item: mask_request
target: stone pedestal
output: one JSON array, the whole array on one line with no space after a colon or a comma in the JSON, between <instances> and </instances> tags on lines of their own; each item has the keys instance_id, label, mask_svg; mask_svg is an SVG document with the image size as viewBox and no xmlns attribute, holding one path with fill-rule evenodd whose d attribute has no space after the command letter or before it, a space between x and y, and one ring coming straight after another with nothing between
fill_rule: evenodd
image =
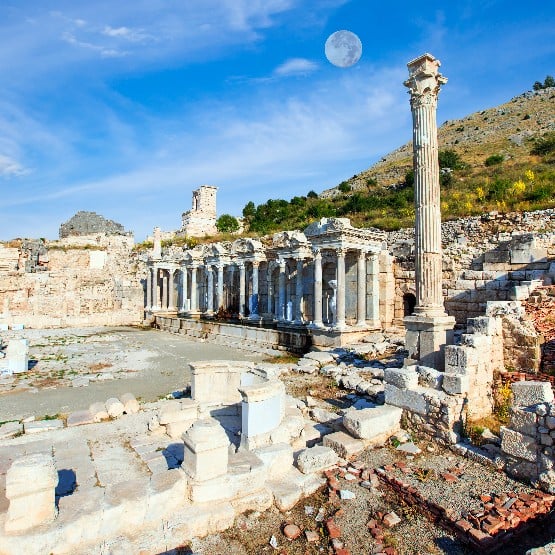
<instances>
[{"instance_id":1,"label":"stone pedestal","mask_svg":"<svg viewBox=\"0 0 555 555\"><path fill-rule=\"evenodd\" d=\"M184 459L181 467L194 482L202 482L223 476L227 473L228 461L229 440L223 427L214 419L206 418L196 422L183 434L184 448Z\"/></svg>"},{"instance_id":2,"label":"stone pedestal","mask_svg":"<svg viewBox=\"0 0 555 555\"><path fill-rule=\"evenodd\" d=\"M14 339L9 341L6 350L6 355L8 367L14 374L19 373L27 372L28 368L28 358L29 348L27 339Z\"/></svg>"},{"instance_id":3,"label":"stone pedestal","mask_svg":"<svg viewBox=\"0 0 555 555\"><path fill-rule=\"evenodd\" d=\"M453 330L455 323L455 318L446 315L437 316L411 315L404 318L404 322L406 330L406 348L409 352L409 358L416 360L424 366L429 366L438 370L443 370L445 365L445 345L452 343Z\"/></svg>"},{"instance_id":4,"label":"stone pedestal","mask_svg":"<svg viewBox=\"0 0 555 555\"><path fill-rule=\"evenodd\" d=\"M16 532L23 531L54 519L57 513L55 503L55 489L58 483L58 475L51 455L45 454L36 454L16 459L6 473L6 497L10 502L5 523L5 532Z\"/></svg>"}]
</instances>

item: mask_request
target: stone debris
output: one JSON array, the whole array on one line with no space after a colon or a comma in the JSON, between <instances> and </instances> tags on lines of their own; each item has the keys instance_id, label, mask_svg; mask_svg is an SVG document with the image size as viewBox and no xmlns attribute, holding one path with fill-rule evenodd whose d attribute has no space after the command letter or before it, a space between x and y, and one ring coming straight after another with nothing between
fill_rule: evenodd
<instances>
[{"instance_id":1,"label":"stone debris","mask_svg":"<svg viewBox=\"0 0 555 555\"><path fill-rule=\"evenodd\" d=\"M8 439L23 434L23 424L19 422L6 422L0 426L0 440L4 439Z\"/></svg>"},{"instance_id":2,"label":"stone debris","mask_svg":"<svg viewBox=\"0 0 555 555\"><path fill-rule=\"evenodd\" d=\"M80 411L76 411L69 414L66 423L67 427L78 426L86 424L91 424L95 422L95 417L90 410L82 410Z\"/></svg>"},{"instance_id":3,"label":"stone debris","mask_svg":"<svg viewBox=\"0 0 555 555\"><path fill-rule=\"evenodd\" d=\"M383 523L387 528L391 528L395 526L401 522L401 518L394 512L393 511L391 512L386 514L383 518Z\"/></svg>"},{"instance_id":4,"label":"stone debris","mask_svg":"<svg viewBox=\"0 0 555 555\"><path fill-rule=\"evenodd\" d=\"M283 533L286 538L291 541L292 541L300 537L302 533L302 531L300 527L294 524L287 524L283 529Z\"/></svg>"},{"instance_id":5,"label":"stone debris","mask_svg":"<svg viewBox=\"0 0 555 555\"><path fill-rule=\"evenodd\" d=\"M304 450L300 452L297 458L297 466L302 472L306 474L314 472L320 472L329 468L337 464L338 460L338 456L334 450L328 447L320 446L316 446Z\"/></svg>"},{"instance_id":6,"label":"stone debris","mask_svg":"<svg viewBox=\"0 0 555 555\"><path fill-rule=\"evenodd\" d=\"M125 408L119 399L113 397L108 399L105 404L106 410L110 418L117 418L123 415Z\"/></svg>"}]
</instances>

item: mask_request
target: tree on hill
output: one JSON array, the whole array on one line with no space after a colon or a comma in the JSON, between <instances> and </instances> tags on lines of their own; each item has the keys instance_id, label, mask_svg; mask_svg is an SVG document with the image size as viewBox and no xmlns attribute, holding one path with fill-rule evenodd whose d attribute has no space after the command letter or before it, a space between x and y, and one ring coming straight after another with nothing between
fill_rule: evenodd
<instances>
[{"instance_id":1,"label":"tree on hill","mask_svg":"<svg viewBox=\"0 0 555 555\"><path fill-rule=\"evenodd\" d=\"M537 91L538 90L547 89L545 88L555 87L555 79L552 75L547 75L543 83L543 85L540 81L536 81L533 86L533 89Z\"/></svg>"},{"instance_id":2,"label":"tree on hill","mask_svg":"<svg viewBox=\"0 0 555 555\"><path fill-rule=\"evenodd\" d=\"M216 226L217 230L221 233L232 233L238 231L240 226L238 220L234 217L228 214L224 214L220 216L216 222Z\"/></svg>"}]
</instances>

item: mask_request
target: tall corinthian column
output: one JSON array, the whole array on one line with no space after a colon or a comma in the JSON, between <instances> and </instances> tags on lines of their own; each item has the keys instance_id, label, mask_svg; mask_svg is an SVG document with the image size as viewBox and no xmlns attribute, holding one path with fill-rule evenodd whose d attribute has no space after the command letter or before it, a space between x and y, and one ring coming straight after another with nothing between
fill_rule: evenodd
<instances>
[{"instance_id":1,"label":"tall corinthian column","mask_svg":"<svg viewBox=\"0 0 555 555\"><path fill-rule=\"evenodd\" d=\"M146 305L145 309L147 312L152 310L152 288L153 284L152 273L152 268L147 266L146 294Z\"/></svg>"},{"instance_id":2,"label":"tall corinthian column","mask_svg":"<svg viewBox=\"0 0 555 555\"><path fill-rule=\"evenodd\" d=\"M246 280L245 265L243 261L238 263L240 273L239 280L239 316L243 317L245 313L246 291Z\"/></svg>"},{"instance_id":3,"label":"tall corinthian column","mask_svg":"<svg viewBox=\"0 0 555 555\"><path fill-rule=\"evenodd\" d=\"M314 307L313 326L316 328L323 328L322 313L322 254L320 249L314 249Z\"/></svg>"},{"instance_id":4,"label":"tall corinthian column","mask_svg":"<svg viewBox=\"0 0 555 555\"><path fill-rule=\"evenodd\" d=\"M217 310L220 310L224 305L224 263L219 263L217 267L218 271L217 284Z\"/></svg>"},{"instance_id":5,"label":"tall corinthian column","mask_svg":"<svg viewBox=\"0 0 555 555\"><path fill-rule=\"evenodd\" d=\"M415 259L416 303L415 312L405 320L407 331L407 348L411 357L442 370L444 365L443 350L447 340L447 330L453 327L454 319L448 317L444 309L442 290L442 263L440 193L436 113L438 96L440 88L448 80L437 71L441 63L428 53L408 63L409 78L404 84L409 88L413 125L413 155L416 222L415 223Z\"/></svg>"}]
</instances>

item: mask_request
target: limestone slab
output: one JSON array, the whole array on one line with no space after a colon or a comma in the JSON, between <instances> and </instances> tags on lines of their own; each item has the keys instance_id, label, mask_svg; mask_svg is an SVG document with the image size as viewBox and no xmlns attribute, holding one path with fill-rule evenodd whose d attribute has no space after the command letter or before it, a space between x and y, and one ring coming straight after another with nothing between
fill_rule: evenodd
<instances>
[{"instance_id":1,"label":"limestone slab","mask_svg":"<svg viewBox=\"0 0 555 555\"><path fill-rule=\"evenodd\" d=\"M418 372L412 367L406 367L404 368L386 368L384 371L384 378L385 382L391 384L400 389L412 389L418 385Z\"/></svg>"},{"instance_id":2,"label":"limestone slab","mask_svg":"<svg viewBox=\"0 0 555 555\"><path fill-rule=\"evenodd\" d=\"M534 438L507 428L502 427L501 432L502 440L501 447L504 452L515 457L527 460L528 461L533 462L537 462L537 446Z\"/></svg>"},{"instance_id":3,"label":"limestone slab","mask_svg":"<svg viewBox=\"0 0 555 555\"><path fill-rule=\"evenodd\" d=\"M56 419L51 420L42 420L30 422L24 424L24 430L26 434L39 433L45 431L49 431L63 428L64 424L62 420Z\"/></svg>"},{"instance_id":4,"label":"limestone slab","mask_svg":"<svg viewBox=\"0 0 555 555\"><path fill-rule=\"evenodd\" d=\"M402 413L402 409L398 407L389 405L384 405L378 407L360 410L351 410L346 413L343 419L343 425L351 434L360 439L371 439L385 435L389 436L395 434L400 428L400 421Z\"/></svg>"},{"instance_id":5,"label":"limestone slab","mask_svg":"<svg viewBox=\"0 0 555 555\"><path fill-rule=\"evenodd\" d=\"M300 452L297 458L297 467L305 474L316 472L320 472L337 464L338 460L338 456L336 452L329 447L319 446L309 448L305 449Z\"/></svg>"},{"instance_id":6,"label":"limestone slab","mask_svg":"<svg viewBox=\"0 0 555 555\"><path fill-rule=\"evenodd\" d=\"M553 391L549 382L531 381L520 381L512 384L511 387L513 394L513 405L522 407L529 406L540 403L551 403L554 399Z\"/></svg>"},{"instance_id":7,"label":"limestone slab","mask_svg":"<svg viewBox=\"0 0 555 555\"><path fill-rule=\"evenodd\" d=\"M67 421L67 426L70 427L93 423L95 422L94 415L88 410L82 410L78 411L75 411L69 414Z\"/></svg>"},{"instance_id":8,"label":"limestone slab","mask_svg":"<svg viewBox=\"0 0 555 555\"><path fill-rule=\"evenodd\" d=\"M325 436L323 441L323 445L332 448L341 458L349 459L357 455L363 451L365 447L364 442L359 439L356 439L344 432L339 431Z\"/></svg>"}]
</instances>

